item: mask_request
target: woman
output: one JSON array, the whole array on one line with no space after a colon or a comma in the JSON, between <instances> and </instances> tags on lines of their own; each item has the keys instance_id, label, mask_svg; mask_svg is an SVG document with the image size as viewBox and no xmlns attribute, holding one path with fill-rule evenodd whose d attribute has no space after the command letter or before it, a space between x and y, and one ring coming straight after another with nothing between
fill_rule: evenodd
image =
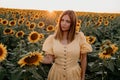
<instances>
[{"instance_id":1,"label":"woman","mask_svg":"<svg viewBox=\"0 0 120 80\"><path fill-rule=\"evenodd\" d=\"M86 41L86 39L83 33L84 32L76 32L76 16L73 10L67 10L62 13L59 20L58 25L57 32L56 30L55 34L49 36L45 41L43 45L43 51L45 51L46 56L44 58L42 63L48 64L53 63L53 64L49 72L48 76L48 80L85 80L85 74L87 59L87 52L91 52L92 51L92 47ZM80 66L78 62L80 58L81 64Z\"/></svg>"}]
</instances>

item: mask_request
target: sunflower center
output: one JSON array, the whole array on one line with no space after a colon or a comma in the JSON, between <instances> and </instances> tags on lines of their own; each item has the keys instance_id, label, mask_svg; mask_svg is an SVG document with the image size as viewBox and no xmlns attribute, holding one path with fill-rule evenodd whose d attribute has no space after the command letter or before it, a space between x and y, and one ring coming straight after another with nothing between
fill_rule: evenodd
<instances>
[{"instance_id":1,"label":"sunflower center","mask_svg":"<svg viewBox=\"0 0 120 80\"><path fill-rule=\"evenodd\" d=\"M5 32L8 33L10 32L10 29L6 29Z\"/></svg>"},{"instance_id":2,"label":"sunflower center","mask_svg":"<svg viewBox=\"0 0 120 80\"><path fill-rule=\"evenodd\" d=\"M0 57L3 53L3 50L4 49L0 48Z\"/></svg>"},{"instance_id":3,"label":"sunflower center","mask_svg":"<svg viewBox=\"0 0 120 80\"><path fill-rule=\"evenodd\" d=\"M25 60L24 61L29 64L32 63L36 62L38 60L38 56L36 55L33 56L25 58Z\"/></svg>"},{"instance_id":4,"label":"sunflower center","mask_svg":"<svg viewBox=\"0 0 120 80\"><path fill-rule=\"evenodd\" d=\"M92 42L93 40L93 38L89 38L91 39L88 41Z\"/></svg>"},{"instance_id":5,"label":"sunflower center","mask_svg":"<svg viewBox=\"0 0 120 80\"><path fill-rule=\"evenodd\" d=\"M18 36L22 36L22 32L20 32L19 31Z\"/></svg>"},{"instance_id":6,"label":"sunflower center","mask_svg":"<svg viewBox=\"0 0 120 80\"><path fill-rule=\"evenodd\" d=\"M31 39L33 40L36 40L38 38L38 34L34 33L31 35Z\"/></svg>"},{"instance_id":7,"label":"sunflower center","mask_svg":"<svg viewBox=\"0 0 120 80\"><path fill-rule=\"evenodd\" d=\"M52 30L53 28L52 27L48 27L48 30Z\"/></svg>"},{"instance_id":8,"label":"sunflower center","mask_svg":"<svg viewBox=\"0 0 120 80\"><path fill-rule=\"evenodd\" d=\"M6 24L7 22L8 21L3 21L3 24Z\"/></svg>"},{"instance_id":9,"label":"sunflower center","mask_svg":"<svg viewBox=\"0 0 120 80\"><path fill-rule=\"evenodd\" d=\"M21 20L20 19L19 24L22 24L23 21Z\"/></svg>"},{"instance_id":10,"label":"sunflower center","mask_svg":"<svg viewBox=\"0 0 120 80\"><path fill-rule=\"evenodd\" d=\"M39 23L39 26L43 26L43 23Z\"/></svg>"},{"instance_id":11,"label":"sunflower center","mask_svg":"<svg viewBox=\"0 0 120 80\"><path fill-rule=\"evenodd\" d=\"M15 23L16 22L11 22L12 27Z\"/></svg>"},{"instance_id":12,"label":"sunflower center","mask_svg":"<svg viewBox=\"0 0 120 80\"><path fill-rule=\"evenodd\" d=\"M32 24L31 23L30 28L34 28L34 24Z\"/></svg>"}]
</instances>

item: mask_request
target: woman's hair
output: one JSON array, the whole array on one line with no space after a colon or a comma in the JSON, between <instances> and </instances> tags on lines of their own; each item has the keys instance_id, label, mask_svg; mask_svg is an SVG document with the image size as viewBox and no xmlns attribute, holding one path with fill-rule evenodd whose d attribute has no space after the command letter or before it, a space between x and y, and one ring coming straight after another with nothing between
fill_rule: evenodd
<instances>
[{"instance_id":1,"label":"woman's hair","mask_svg":"<svg viewBox=\"0 0 120 80\"><path fill-rule=\"evenodd\" d=\"M55 36L55 40L56 39L61 41L63 37L61 26L61 20L64 15L68 15L69 16L71 21L70 20L71 24L70 22L70 28L68 32L68 37L67 38L68 42L72 42L73 41L75 36L76 24L77 20L75 12L72 10L67 10L65 11L60 15L58 23L56 32Z\"/></svg>"}]
</instances>

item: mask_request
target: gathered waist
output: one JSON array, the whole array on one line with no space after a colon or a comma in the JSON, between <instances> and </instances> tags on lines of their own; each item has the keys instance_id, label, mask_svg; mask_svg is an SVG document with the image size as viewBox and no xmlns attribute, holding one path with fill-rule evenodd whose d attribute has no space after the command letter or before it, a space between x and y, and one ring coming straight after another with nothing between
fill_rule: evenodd
<instances>
[{"instance_id":1,"label":"gathered waist","mask_svg":"<svg viewBox=\"0 0 120 80\"><path fill-rule=\"evenodd\" d=\"M59 69L63 69L66 70L74 68L80 68L80 67L79 63L75 63L67 64L60 64L55 62L54 61L53 66L55 66Z\"/></svg>"}]
</instances>

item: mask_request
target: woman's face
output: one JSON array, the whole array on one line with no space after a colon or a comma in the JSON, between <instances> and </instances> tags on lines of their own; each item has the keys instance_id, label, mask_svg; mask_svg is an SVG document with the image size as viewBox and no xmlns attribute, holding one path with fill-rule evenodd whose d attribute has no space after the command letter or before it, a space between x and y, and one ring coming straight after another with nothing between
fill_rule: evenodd
<instances>
[{"instance_id":1,"label":"woman's face","mask_svg":"<svg viewBox=\"0 0 120 80\"><path fill-rule=\"evenodd\" d=\"M71 21L69 16L68 15L64 15L61 19L61 24L60 22L62 31L68 31L70 28Z\"/></svg>"}]
</instances>

